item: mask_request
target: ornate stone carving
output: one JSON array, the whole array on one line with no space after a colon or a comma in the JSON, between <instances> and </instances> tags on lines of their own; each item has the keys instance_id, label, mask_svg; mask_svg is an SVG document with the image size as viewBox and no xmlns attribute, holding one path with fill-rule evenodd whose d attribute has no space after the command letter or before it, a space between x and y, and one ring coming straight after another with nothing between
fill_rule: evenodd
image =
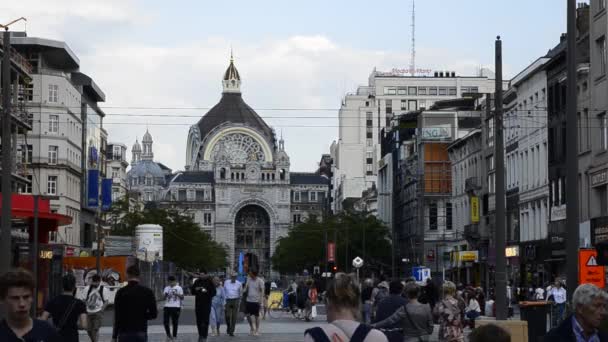
<instances>
[{"instance_id":1,"label":"ornate stone carving","mask_svg":"<svg viewBox=\"0 0 608 342\"><path fill-rule=\"evenodd\" d=\"M217 161L217 157L225 153L231 164L244 164L250 161L260 161L266 159L262 148L255 139L248 135L240 133L231 133L220 138L213 148L211 155L211 159ZM224 153L220 153L220 146Z\"/></svg>"}]
</instances>

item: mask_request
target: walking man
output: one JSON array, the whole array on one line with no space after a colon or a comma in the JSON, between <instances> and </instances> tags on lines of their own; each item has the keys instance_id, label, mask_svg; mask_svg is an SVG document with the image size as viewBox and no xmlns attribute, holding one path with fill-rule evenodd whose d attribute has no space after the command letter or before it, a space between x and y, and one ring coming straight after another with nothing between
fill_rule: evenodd
<instances>
[{"instance_id":1,"label":"walking man","mask_svg":"<svg viewBox=\"0 0 608 342\"><path fill-rule=\"evenodd\" d=\"M87 332L92 342L96 342L99 341L99 330L101 326L104 310L107 304L107 299L109 296L108 290L101 284L101 277L97 274L92 276L90 285L85 288L85 296L84 301L86 305L87 315L88 320L87 327Z\"/></svg>"},{"instance_id":2,"label":"walking man","mask_svg":"<svg viewBox=\"0 0 608 342\"><path fill-rule=\"evenodd\" d=\"M555 287L551 290L551 294L555 303L556 311L556 315L553 321L553 327L558 326L562 322L564 318L567 296L566 289L562 287L561 281L557 280L555 282Z\"/></svg>"},{"instance_id":3,"label":"walking man","mask_svg":"<svg viewBox=\"0 0 608 342\"><path fill-rule=\"evenodd\" d=\"M238 316L240 300L241 300L242 284L236 278L236 273L231 271L230 278L224 282L224 289L226 297L226 301L225 312L227 328L227 334L230 336L234 336L236 321Z\"/></svg>"},{"instance_id":4,"label":"walking man","mask_svg":"<svg viewBox=\"0 0 608 342\"><path fill-rule=\"evenodd\" d=\"M197 328L199 336L199 342L206 342L208 335L212 298L216 295L216 290L211 278L206 273L206 271L202 271L198 279L194 283L190 292L195 296L195 311Z\"/></svg>"},{"instance_id":5,"label":"walking man","mask_svg":"<svg viewBox=\"0 0 608 342\"><path fill-rule=\"evenodd\" d=\"M7 342L39 341L52 342L61 342L62 340L57 333L47 322L40 320L31 318L29 313L32 305L34 289L34 280L32 275L27 271L20 269L18 270L10 271L0 276L0 299L5 309L5 318L0 323L0 341Z\"/></svg>"},{"instance_id":6,"label":"walking man","mask_svg":"<svg viewBox=\"0 0 608 342\"><path fill-rule=\"evenodd\" d=\"M258 278L257 271L251 271L246 283L245 288L246 294L247 292L245 313L250 327L250 335L259 336L260 317L259 317L261 305L264 297L264 283L262 279Z\"/></svg>"},{"instance_id":7,"label":"walking man","mask_svg":"<svg viewBox=\"0 0 608 342\"><path fill-rule=\"evenodd\" d=\"M128 280L128 284L124 287L118 290L115 297L114 309L115 313L114 320L113 342L147 342L147 321L156 318L158 314L157 310L156 301L153 291L147 287L140 285L140 271L138 266L134 265L128 267L126 271Z\"/></svg>"},{"instance_id":8,"label":"walking man","mask_svg":"<svg viewBox=\"0 0 608 342\"><path fill-rule=\"evenodd\" d=\"M78 342L79 338L78 329L87 329L87 316L85 303L74 297L76 286L76 280L73 275L69 274L62 277L63 292L59 295L48 302L41 317L45 321L52 317L53 323L63 341L68 342Z\"/></svg>"},{"instance_id":9,"label":"walking man","mask_svg":"<svg viewBox=\"0 0 608 342\"><path fill-rule=\"evenodd\" d=\"M169 341L174 341L177 337L178 326L182 303L184 296L183 289L177 282L175 276L169 276L168 279L169 285L164 288L164 297L165 301L163 318L165 331ZM172 321L173 333L170 333L170 321Z\"/></svg>"}]
</instances>

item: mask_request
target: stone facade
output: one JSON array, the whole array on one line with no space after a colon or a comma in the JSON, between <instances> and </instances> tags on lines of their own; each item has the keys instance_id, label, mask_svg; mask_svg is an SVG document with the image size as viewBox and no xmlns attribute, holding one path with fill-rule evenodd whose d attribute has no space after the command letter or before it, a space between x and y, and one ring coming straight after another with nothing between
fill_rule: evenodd
<instances>
[{"instance_id":1,"label":"stone facade","mask_svg":"<svg viewBox=\"0 0 608 342\"><path fill-rule=\"evenodd\" d=\"M151 181L149 187L155 188L153 197L143 196L144 201L158 201L161 207L183 209L198 223L202 230L210 234L214 240L228 247L231 269L235 269L241 253L247 257L250 265L267 275L271 272L271 258L278 239L286 235L291 227L314 216L321 219L326 208L329 188L329 178L318 171L314 173L292 173L282 137L277 141L274 131L243 101L240 90L241 79L232 59L222 81L223 91L221 101L202 117L197 124L191 126L188 136L186 155L186 170L157 177L151 173L163 164L152 162L152 150L141 149L137 141L134 147L133 168L129 173L131 182L139 183L149 169ZM133 191L146 192L146 185L135 187L131 183ZM144 170L141 163L150 164Z\"/></svg>"}]
</instances>

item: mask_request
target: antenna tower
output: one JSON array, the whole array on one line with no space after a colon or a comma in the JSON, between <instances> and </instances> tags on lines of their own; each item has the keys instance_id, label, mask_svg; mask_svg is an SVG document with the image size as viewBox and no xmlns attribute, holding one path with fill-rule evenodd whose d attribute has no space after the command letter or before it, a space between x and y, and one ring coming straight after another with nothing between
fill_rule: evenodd
<instances>
[{"instance_id":1,"label":"antenna tower","mask_svg":"<svg viewBox=\"0 0 608 342\"><path fill-rule=\"evenodd\" d=\"M412 0L412 7L411 28L411 47L410 74L411 76L415 76L416 72L416 65L415 60L416 56L415 43L415 0Z\"/></svg>"}]
</instances>

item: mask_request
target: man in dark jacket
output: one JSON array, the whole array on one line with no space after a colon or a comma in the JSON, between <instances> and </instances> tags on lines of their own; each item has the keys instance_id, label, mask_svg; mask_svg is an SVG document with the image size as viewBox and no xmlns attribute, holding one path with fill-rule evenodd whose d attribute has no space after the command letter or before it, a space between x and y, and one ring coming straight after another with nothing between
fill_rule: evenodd
<instances>
[{"instance_id":1,"label":"man in dark jacket","mask_svg":"<svg viewBox=\"0 0 608 342\"><path fill-rule=\"evenodd\" d=\"M572 305L574 309L574 314L565 319L559 326L551 330L543 339L547 342L566 342L591 341L608 342L608 335L599 331L600 323L605 319L607 314L608 296L603 290L592 284L582 284L575 290L572 300Z\"/></svg>"},{"instance_id":2,"label":"man in dark jacket","mask_svg":"<svg viewBox=\"0 0 608 342\"><path fill-rule=\"evenodd\" d=\"M390 316L407 303L407 299L403 298L401 295L403 291L403 286L399 280L392 280L389 285L389 296L381 300L377 305L377 310L374 323L384 320ZM404 338L402 332L402 327L399 322L391 326L380 330L384 332L389 342L403 342Z\"/></svg>"},{"instance_id":3,"label":"man in dark jacket","mask_svg":"<svg viewBox=\"0 0 608 342\"><path fill-rule=\"evenodd\" d=\"M157 304L154 294L151 289L139 284L140 271L137 265L133 265L128 267L126 271L128 280L128 285L118 290L115 296L114 307L115 316L114 323L113 341L124 342L143 342L147 341L147 321L157 318Z\"/></svg>"},{"instance_id":4,"label":"man in dark jacket","mask_svg":"<svg viewBox=\"0 0 608 342\"><path fill-rule=\"evenodd\" d=\"M212 281L211 277L208 276L205 271L202 271L198 278L195 281L191 289L191 293L195 296L195 311L197 328L199 336L199 342L206 342L208 335L209 322L211 306L211 302L216 293L216 289Z\"/></svg>"}]
</instances>

